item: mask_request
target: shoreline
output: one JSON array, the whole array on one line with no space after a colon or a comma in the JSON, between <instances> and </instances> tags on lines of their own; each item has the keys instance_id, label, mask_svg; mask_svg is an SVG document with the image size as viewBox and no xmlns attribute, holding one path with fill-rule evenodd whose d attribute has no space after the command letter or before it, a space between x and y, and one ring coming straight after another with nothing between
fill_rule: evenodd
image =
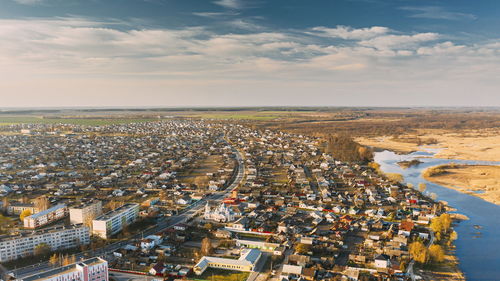
<instances>
[{"instance_id":1,"label":"shoreline","mask_svg":"<svg viewBox=\"0 0 500 281\"><path fill-rule=\"evenodd\" d=\"M449 167L445 165L438 165L436 166L430 167L422 172L422 177L429 182L458 191L465 194L475 196L493 204L500 205L500 166L491 165L457 165L454 167ZM443 166L443 173L436 175L428 175L427 171ZM489 177L483 179L481 177Z\"/></svg>"},{"instance_id":2,"label":"shoreline","mask_svg":"<svg viewBox=\"0 0 500 281\"><path fill-rule=\"evenodd\" d=\"M355 141L363 145L371 147L376 151L388 150L398 154L409 154L418 151L426 151L426 149L437 149L436 153L430 157L441 159L450 159L480 161L498 161L500 158L500 129L480 130L471 130L458 132L460 133L444 130L435 130L429 129L427 130L420 130L415 133L405 134L396 138L392 136L368 136L355 138Z\"/></svg>"}]
</instances>

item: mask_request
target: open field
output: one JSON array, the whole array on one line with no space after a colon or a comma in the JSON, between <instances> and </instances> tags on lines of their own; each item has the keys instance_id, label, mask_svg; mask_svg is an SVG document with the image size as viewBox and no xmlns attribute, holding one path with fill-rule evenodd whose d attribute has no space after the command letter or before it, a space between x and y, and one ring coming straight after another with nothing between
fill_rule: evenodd
<instances>
[{"instance_id":1,"label":"open field","mask_svg":"<svg viewBox=\"0 0 500 281\"><path fill-rule=\"evenodd\" d=\"M17 116L13 117L0 117L0 126L22 124L66 124L77 125L98 126L133 123L154 121L158 121L158 119L148 118L76 118L46 118L30 116L26 117Z\"/></svg>"},{"instance_id":2,"label":"open field","mask_svg":"<svg viewBox=\"0 0 500 281\"><path fill-rule=\"evenodd\" d=\"M435 158L458 159L469 160L498 161L500 158L500 129L484 129L482 130L469 130L458 132L453 132L441 130L422 130L415 134L407 134L396 138L387 136L373 137L360 137L356 139L361 144L374 147L380 149L385 149L403 153L408 153L426 148L440 149L434 156ZM427 145L424 143L430 140L435 141L435 144ZM420 140L420 143L415 140Z\"/></svg>"},{"instance_id":3,"label":"open field","mask_svg":"<svg viewBox=\"0 0 500 281\"><path fill-rule=\"evenodd\" d=\"M223 160L222 156L218 155L211 155L199 162L199 164L194 168L184 172L184 173L180 174L178 178L182 182L187 184L206 185L208 184L209 178L206 174L209 173L214 173L223 165Z\"/></svg>"},{"instance_id":4,"label":"open field","mask_svg":"<svg viewBox=\"0 0 500 281\"><path fill-rule=\"evenodd\" d=\"M243 281L247 279L249 275L249 273L247 272L243 272L224 270L209 268L203 274L199 276L195 276L191 278L188 278L188 280L193 280L214 281Z\"/></svg>"},{"instance_id":5,"label":"open field","mask_svg":"<svg viewBox=\"0 0 500 281\"><path fill-rule=\"evenodd\" d=\"M431 168L426 171L438 169L440 171L434 174L428 172L423 174L425 179L432 182L472 195L477 196L495 204L500 204L500 166L468 165L445 165Z\"/></svg>"}]
</instances>

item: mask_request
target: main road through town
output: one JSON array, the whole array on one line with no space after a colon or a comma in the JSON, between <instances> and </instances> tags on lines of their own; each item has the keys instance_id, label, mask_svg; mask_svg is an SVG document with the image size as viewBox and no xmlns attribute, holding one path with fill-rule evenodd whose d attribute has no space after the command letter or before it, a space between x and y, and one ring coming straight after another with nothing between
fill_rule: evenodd
<instances>
[{"instance_id":1,"label":"main road through town","mask_svg":"<svg viewBox=\"0 0 500 281\"><path fill-rule=\"evenodd\" d=\"M185 208L176 215L170 217L159 221L155 226L146 229L127 240L120 241L106 246L100 249L86 251L76 254L76 260L79 260L94 256L109 257L113 255L113 252L128 244L135 239L139 239L142 237L161 232L173 226L187 222L190 219L196 216L196 214L202 211L207 201L221 201L230 194L232 190L239 186L243 180L245 172L245 168L244 161L239 151L233 147L232 149L236 157L237 163L236 169L237 169L236 175L232 178L232 182L223 190L215 192ZM44 261L30 266L4 272L4 274L8 274L17 278L28 276L52 268L48 261Z\"/></svg>"}]
</instances>

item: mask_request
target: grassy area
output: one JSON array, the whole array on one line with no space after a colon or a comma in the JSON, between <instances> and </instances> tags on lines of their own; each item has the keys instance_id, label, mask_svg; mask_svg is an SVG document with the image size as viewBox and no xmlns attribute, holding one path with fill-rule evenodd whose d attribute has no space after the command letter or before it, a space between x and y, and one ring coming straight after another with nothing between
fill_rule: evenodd
<instances>
[{"instance_id":1,"label":"grassy area","mask_svg":"<svg viewBox=\"0 0 500 281\"><path fill-rule=\"evenodd\" d=\"M31 117L0 117L0 126L12 125L21 124L64 124L79 125L96 126L100 126L118 124L123 124L144 122L157 121L159 119L147 118L53 118Z\"/></svg>"},{"instance_id":2,"label":"grassy area","mask_svg":"<svg viewBox=\"0 0 500 281\"><path fill-rule=\"evenodd\" d=\"M224 161L223 157L219 155L211 155L206 158L200 161L197 167L184 171L180 173L178 178L184 183L189 184L199 184L204 185L208 184L209 178L206 174L209 173L216 173L223 165Z\"/></svg>"},{"instance_id":3,"label":"grassy area","mask_svg":"<svg viewBox=\"0 0 500 281\"><path fill-rule=\"evenodd\" d=\"M201 275L190 279L190 280L211 281L243 281L247 279L250 273L246 272L231 271L227 270L215 269L209 268Z\"/></svg>"},{"instance_id":4,"label":"grassy area","mask_svg":"<svg viewBox=\"0 0 500 281\"><path fill-rule=\"evenodd\" d=\"M188 117L193 117L209 119L221 119L242 120L246 120L267 121L279 118L289 117L296 117L304 114L304 112L286 111L243 111L239 112L233 111L226 112L202 112L193 114L185 115Z\"/></svg>"}]
</instances>

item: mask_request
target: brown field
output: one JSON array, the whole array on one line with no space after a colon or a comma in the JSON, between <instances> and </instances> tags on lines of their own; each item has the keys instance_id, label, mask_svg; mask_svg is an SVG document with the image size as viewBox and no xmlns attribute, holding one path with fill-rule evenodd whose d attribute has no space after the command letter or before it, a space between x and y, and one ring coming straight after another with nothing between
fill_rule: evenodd
<instances>
[{"instance_id":1,"label":"brown field","mask_svg":"<svg viewBox=\"0 0 500 281\"><path fill-rule=\"evenodd\" d=\"M420 130L415 134L406 134L396 138L387 136L373 137L360 137L356 139L361 144L381 149L386 149L402 153L408 153L422 149L416 141L414 140L418 138L425 142L426 140L433 139L437 141L437 144L427 145L423 144L423 147L435 148L442 149L433 157L437 158L490 161L497 161L500 157L500 129L484 129L480 130L467 130L459 132L453 132L442 130Z\"/></svg>"},{"instance_id":2,"label":"brown field","mask_svg":"<svg viewBox=\"0 0 500 281\"><path fill-rule=\"evenodd\" d=\"M206 185L208 184L209 178L206 174L209 173L213 173L217 172L217 170L221 168L224 162L222 156L218 155L211 155L204 159L200 161L198 165L194 168L186 171L180 174L178 178L183 183L189 184Z\"/></svg>"},{"instance_id":3,"label":"brown field","mask_svg":"<svg viewBox=\"0 0 500 281\"><path fill-rule=\"evenodd\" d=\"M430 176L424 174L426 180L472 195L477 196L485 200L496 204L500 204L500 166L468 165L458 165L451 167L445 167L443 173L438 175Z\"/></svg>"}]
</instances>

